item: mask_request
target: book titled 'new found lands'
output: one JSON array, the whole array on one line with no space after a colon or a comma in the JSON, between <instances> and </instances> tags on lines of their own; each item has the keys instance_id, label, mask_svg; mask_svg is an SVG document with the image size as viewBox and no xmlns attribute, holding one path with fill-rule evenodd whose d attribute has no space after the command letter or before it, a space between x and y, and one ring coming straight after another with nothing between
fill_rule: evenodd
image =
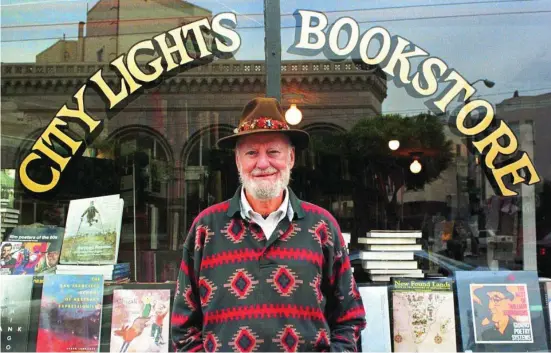
<instances>
[{"instance_id":1,"label":"book titled 'new found lands'","mask_svg":"<svg viewBox=\"0 0 551 353\"><path fill-rule=\"evenodd\" d=\"M39 325L37 339L37 352L73 352L80 351L95 352L99 351L101 318L103 299L103 277L91 275L50 275L44 277L44 281L40 309Z\"/></svg>"},{"instance_id":2,"label":"book titled 'new found lands'","mask_svg":"<svg viewBox=\"0 0 551 353\"><path fill-rule=\"evenodd\" d=\"M393 340L395 352L457 352L454 304L454 298L451 280L407 280L395 279L393 283L392 292Z\"/></svg>"}]
</instances>

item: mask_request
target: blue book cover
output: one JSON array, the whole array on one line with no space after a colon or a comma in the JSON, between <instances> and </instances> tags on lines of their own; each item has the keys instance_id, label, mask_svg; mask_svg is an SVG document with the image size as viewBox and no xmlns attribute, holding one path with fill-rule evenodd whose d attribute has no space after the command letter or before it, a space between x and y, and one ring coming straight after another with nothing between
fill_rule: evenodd
<instances>
[{"instance_id":1,"label":"blue book cover","mask_svg":"<svg viewBox=\"0 0 551 353\"><path fill-rule=\"evenodd\" d=\"M461 328L462 347L464 351L549 351L538 274L534 271L458 271L456 275L456 280Z\"/></svg>"},{"instance_id":2,"label":"blue book cover","mask_svg":"<svg viewBox=\"0 0 551 353\"><path fill-rule=\"evenodd\" d=\"M99 351L101 318L103 299L103 277L95 275L51 275L44 277L37 341L37 352L69 352L82 351L95 352Z\"/></svg>"}]
</instances>

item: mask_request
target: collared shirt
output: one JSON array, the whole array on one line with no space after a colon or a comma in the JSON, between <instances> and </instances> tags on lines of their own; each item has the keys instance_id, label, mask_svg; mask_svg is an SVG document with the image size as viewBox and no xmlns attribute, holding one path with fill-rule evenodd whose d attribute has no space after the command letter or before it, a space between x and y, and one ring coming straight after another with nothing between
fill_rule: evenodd
<instances>
[{"instance_id":1,"label":"collared shirt","mask_svg":"<svg viewBox=\"0 0 551 353\"><path fill-rule=\"evenodd\" d=\"M265 218L253 210L248 201L245 195L245 190L243 186L241 189L241 214L242 218L253 222L259 225L262 229L267 240L269 239L280 221L287 215L291 223L293 216L293 208L289 201L289 193L286 187L284 193L285 195L282 203L276 211L272 212L269 216Z\"/></svg>"}]
</instances>

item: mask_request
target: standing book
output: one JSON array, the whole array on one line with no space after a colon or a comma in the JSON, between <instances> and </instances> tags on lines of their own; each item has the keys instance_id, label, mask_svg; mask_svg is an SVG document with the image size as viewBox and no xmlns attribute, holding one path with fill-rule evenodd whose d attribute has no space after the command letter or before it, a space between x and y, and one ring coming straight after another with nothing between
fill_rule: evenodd
<instances>
[{"instance_id":1,"label":"standing book","mask_svg":"<svg viewBox=\"0 0 551 353\"><path fill-rule=\"evenodd\" d=\"M124 201L117 195L111 195L102 197L74 200L70 202L60 260L60 264L93 264L97 265L116 264L118 255Z\"/></svg>"},{"instance_id":2,"label":"standing book","mask_svg":"<svg viewBox=\"0 0 551 353\"><path fill-rule=\"evenodd\" d=\"M137 351L158 352L168 352L169 348L169 321L170 301L170 289L164 289L140 290L134 289L128 289L126 290L115 290L113 296L113 304L110 347L110 352L133 352Z\"/></svg>"},{"instance_id":3,"label":"standing book","mask_svg":"<svg viewBox=\"0 0 551 353\"><path fill-rule=\"evenodd\" d=\"M59 261L64 232L64 228L39 224L24 226L19 226L14 229L8 237L5 243L12 244L12 247L21 249L13 255L18 259L17 266L14 266L13 274L18 274L22 272L39 275L50 273L55 273L57 265Z\"/></svg>"},{"instance_id":4,"label":"standing book","mask_svg":"<svg viewBox=\"0 0 551 353\"><path fill-rule=\"evenodd\" d=\"M44 277L43 292L42 292L36 352L73 352L77 351L98 352L100 344L100 332L103 297L103 277L92 275L52 275Z\"/></svg>"},{"instance_id":5,"label":"standing book","mask_svg":"<svg viewBox=\"0 0 551 353\"><path fill-rule=\"evenodd\" d=\"M390 323L388 299L388 290L386 286L360 286L358 289L361 296L366 316L367 324L365 329L361 333L361 352L391 352L391 340Z\"/></svg>"},{"instance_id":6,"label":"standing book","mask_svg":"<svg viewBox=\"0 0 551 353\"><path fill-rule=\"evenodd\" d=\"M392 285L392 305L394 352L457 352L454 302L454 298L451 280L410 280L394 279Z\"/></svg>"},{"instance_id":7,"label":"standing book","mask_svg":"<svg viewBox=\"0 0 551 353\"><path fill-rule=\"evenodd\" d=\"M456 275L457 288L460 316L463 350L478 351L548 351L548 345L538 277L536 271L458 271Z\"/></svg>"},{"instance_id":8,"label":"standing book","mask_svg":"<svg viewBox=\"0 0 551 353\"><path fill-rule=\"evenodd\" d=\"M1 295L0 300L1 309L0 322L1 331L0 336L0 352L23 352L27 350L29 330L31 301L33 282L33 276L0 276L0 291Z\"/></svg>"}]
</instances>

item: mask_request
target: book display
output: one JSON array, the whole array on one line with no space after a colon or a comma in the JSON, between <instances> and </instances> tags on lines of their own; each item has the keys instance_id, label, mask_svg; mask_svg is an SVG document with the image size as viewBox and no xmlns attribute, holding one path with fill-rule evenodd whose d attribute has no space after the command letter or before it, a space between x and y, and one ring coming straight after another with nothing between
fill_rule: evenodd
<instances>
[{"instance_id":1,"label":"book display","mask_svg":"<svg viewBox=\"0 0 551 353\"><path fill-rule=\"evenodd\" d=\"M118 194L99 197L71 200L65 227L36 224L12 228L3 241L0 268L2 283L2 307L1 338L2 351L63 352L85 351L90 352L171 352L170 315L182 251L161 249L141 250L133 263L126 249L119 251L124 202ZM540 294L537 274L528 271L512 272L468 271L455 273L456 278L426 279L417 258L422 250L419 231L381 231L368 232L359 242L363 249L350 251L350 259L373 283L367 286L357 281L366 314L367 326L360 334L358 349L363 352L539 351L547 351L549 347L549 293L551 284L547 283L544 291ZM130 283L133 266L139 267L137 283ZM154 222L148 228L157 229L159 224ZM344 237L348 249L350 234Z\"/></svg>"},{"instance_id":2,"label":"book display","mask_svg":"<svg viewBox=\"0 0 551 353\"><path fill-rule=\"evenodd\" d=\"M372 281L377 282L389 282L393 277L424 278L422 270L418 268L418 263L415 259L414 252L422 250L422 246L416 242L421 236L421 231L402 231L380 230L372 230L363 237L358 238L358 243L363 246L365 250L360 250L351 255L351 261L356 263L361 262L361 269L367 273L367 277Z\"/></svg>"},{"instance_id":3,"label":"book display","mask_svg":"<svg viewBox=\"0 0 551 353\"><path fill-rule=\"evenodd\" d=\"M549 346L537 273L532 271L501 271L465 272L461 271L456 274L458 299L459 305L463 350L478 351L548 351Z\"/></svg>"},{"instance_id":4,"label":"book display","mask_svg":"<svg viewBox=\"0 0 551 353\"><path fill-rule=\"evenodd\" d=\"M33 276L0 276L0 304L1 308L0 321L0 352L21 352L26 351L28 341L30 318L30 310L33 280Z\"/></svg>"},{"instance_id":5,"label":"book display","mask_svg":"<svg viewBox=\"0 0 551 353\"><path fill-rule=\"evenodd\" d=\"M401 279L394 279L392 285L392 311L394 352L449 352L456 351L456 337L454 299L451 280L429 280L425 281Z\"/></svg>"}]
</instances>

